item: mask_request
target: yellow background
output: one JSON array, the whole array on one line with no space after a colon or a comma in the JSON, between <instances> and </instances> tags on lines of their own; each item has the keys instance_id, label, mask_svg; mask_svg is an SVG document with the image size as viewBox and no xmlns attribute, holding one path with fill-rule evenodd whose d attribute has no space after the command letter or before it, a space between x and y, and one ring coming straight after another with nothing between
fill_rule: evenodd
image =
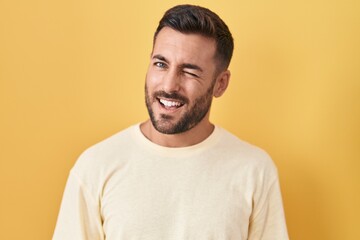
<instances>
[{"instance_id":1,"label":"yellow background","mask_svg":"<svg viewBox=\"0 0 360 240\"><path fill-rule=\"evenodd\" d=\"M143 93L144 79L151 47L152 35L164 10L182 1L131 1L19 0L10 1L0 0L0 7L0 230L0 239L16 239L39 240L51 238L68 172L81 152L91 145L132 124L142 121L147 117ZM267 150L273 158L279 169L290 239L298 240L360 240L360 17L360 2L356 0L334 1L323 0L305 1L272 0L254 1L235 0L221 1L190 1L205 6L218 13L228 24L234 35L236 47L231 67L232 75L230 87L223 97L216 99L213 107L212 120L242 138Z\"/></svg>"}]
</instances>

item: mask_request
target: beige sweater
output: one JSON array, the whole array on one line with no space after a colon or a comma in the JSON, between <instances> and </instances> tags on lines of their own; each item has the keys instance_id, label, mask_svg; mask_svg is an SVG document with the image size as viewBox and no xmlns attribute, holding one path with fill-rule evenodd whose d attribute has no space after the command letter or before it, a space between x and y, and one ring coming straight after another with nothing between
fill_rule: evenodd
<instances>
[{"instance_id":1,"label":"beige sweater","mask_svg":"<svg viewBox=\"0 0 360 240\"><path fill-rule=\"evenodd\" d=\"M264 239L279 240L288 239L277 172L275 166L267 154L258 148L240 140L222 128L216 126L213 133L205 140L197 145L181 148L169 148L156 145L143 136L138 125L135 125L95 145L83 153L71 171L66 187L53 239L58 240L106 239L111 240L136 240L140 239L153 240L169 239L180 240L225 240Z\"/></svg>"}]
</instances>

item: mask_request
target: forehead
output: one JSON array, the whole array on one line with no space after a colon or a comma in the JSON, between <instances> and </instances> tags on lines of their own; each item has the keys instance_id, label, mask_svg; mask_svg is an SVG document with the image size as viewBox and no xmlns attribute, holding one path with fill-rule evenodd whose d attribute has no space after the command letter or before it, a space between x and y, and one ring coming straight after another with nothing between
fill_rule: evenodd
<instances>
[{"instance_id":1,"label":"forehead","mask_svg":"<svg viewBox=\"0 0 360 240\"><path fill-rule=\"evenodd\" d=\"M185 34L174 30L168 27L164 27L158 34L155 40L154 46L152 55L160 54L171 61L175 61L192 63L201 64L208 64L215 65L215 57L216 45L215 40L198 34Z\"/></svg>"}]
</instances>

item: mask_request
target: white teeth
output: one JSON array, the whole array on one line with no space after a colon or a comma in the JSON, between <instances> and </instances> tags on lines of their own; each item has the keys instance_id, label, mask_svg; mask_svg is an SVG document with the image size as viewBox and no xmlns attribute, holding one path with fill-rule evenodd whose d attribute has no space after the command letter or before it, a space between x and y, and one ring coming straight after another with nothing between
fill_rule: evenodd
<instances>
[{"instance_id":1,"label":"white teeth","mask_svg":"<svg viewBox=\"0 0 360 240\"><path fill-rule=\"evenodd\" d=\"M160 99L160 102L167 107L178 107L182 104L181 103L172 101L164 100L165 99Z\"/></svg>"}]
</instances>

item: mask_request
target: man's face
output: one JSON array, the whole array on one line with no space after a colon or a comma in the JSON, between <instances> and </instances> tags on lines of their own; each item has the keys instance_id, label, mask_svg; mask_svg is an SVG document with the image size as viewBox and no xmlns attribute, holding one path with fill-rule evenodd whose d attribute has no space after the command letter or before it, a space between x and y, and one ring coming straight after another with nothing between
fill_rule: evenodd
<instances>
[{"instance_id":1,"label":"man's face","mask_svg":"<svg viewBox=\"0 0 360 240\"><path fill-rule=\"evenodd\" d=\"M211 105L215 80L216 67L214 57L216 48L215 41L197 34L183 34L165 26L158 34L154 46L146 78L145 94L146 96L146 105L153 125L157 131L166 134L173 134L185 132L198 124L208 120L208 113Z\"/></svg>"}]
</instances>

